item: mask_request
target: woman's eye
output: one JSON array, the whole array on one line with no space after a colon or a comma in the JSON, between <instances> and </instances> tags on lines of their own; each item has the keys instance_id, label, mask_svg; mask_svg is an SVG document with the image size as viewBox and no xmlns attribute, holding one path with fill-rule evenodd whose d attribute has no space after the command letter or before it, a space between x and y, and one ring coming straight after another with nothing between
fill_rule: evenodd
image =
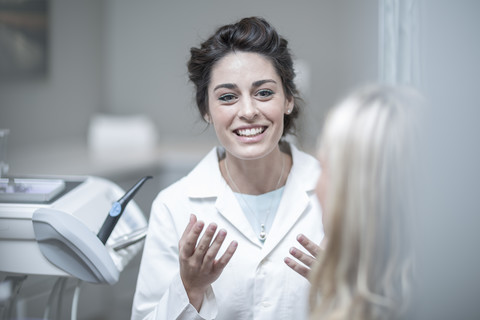
<instances>
[{"instance_id":1,"label":"woman's eye","mask_svg":"<svg viewBox=\"0 0 480 320\"><path fill-rule=\"evenodd\" d=\"M262 98L267 98L274 94L275 93L271 90L265 89L261 90L259 90L256 95Z\"/></svg>"},{"instance_id":2,"label":"woman's eye","mask_svg":"<svg viewBox=\"0 0 480 320\"><path fill-rule=\"evenodd\" d=\"M224 102L232 102L236 99L235 95L231 94L224 94L219 97L219 101L220 100Z\"/></svg>"}]
</instances>

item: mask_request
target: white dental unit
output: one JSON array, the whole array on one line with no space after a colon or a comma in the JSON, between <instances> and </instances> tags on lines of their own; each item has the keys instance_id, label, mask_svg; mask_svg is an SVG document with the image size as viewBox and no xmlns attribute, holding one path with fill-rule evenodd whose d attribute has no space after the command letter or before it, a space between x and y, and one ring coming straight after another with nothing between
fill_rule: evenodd
<instances>
[{"instance_id":1,"label":"white dental unit","mask_svg":"<svg viewBox=\"0 0 480 320\"><path fill-rule=\"evenodd\" d=\"M15 296L21 288L22 282L29 275L45 275L58 277L62 279L75 278L92 283L116 284L120 273L128 263L142 249L142 241L146 233L147 221L136 203L132 201L126 205L146 179L136 184L136 188L127 201L121 201L133 188L127 193L111 181L93 176L72 176L70 177L50 177L18 179L8 178L0 179L0 273L10 275L1 285L5 286L10 281L8 289L12 295L0 305L0 319L9 319L15 300ZM110 232L102 242L99 232L109 222ZM76 317L72 308L72 319ZM47 311L45 318L49 318Z\"/></svg>"},{"instance_id":2,"label":"white dental unit","mask_svg":"<svg viewBox=\"0 0 480 320\"><path fill-rule=\"evenodd\" d=\"M110 181L96 177L66 177L62 179L16 179L18 188L27 188L31 191L13 193L8 198L8 193L0 193L0 251L2 258L0 262L0 271L25 274L35 274L65 276L71 275L53 264L41 253L37 240L32 219L35 213L41 211L45 213L51 212L52 217L59 216L62 212L78 219L92 234L96 235L105 219L113 203L124 194L123 190ZM147 224L145 218L136 204L132 201L126 209L105 246L118 270L122 271L123 267L137 250L135 250L140 244L116 251L112 247L132 232L144 229ZM41 185L36 189L48 190L50 194L35 192L34 184ZM8 183L8 179L2 179L0 187Z\"/></svg>"}]
</instances>

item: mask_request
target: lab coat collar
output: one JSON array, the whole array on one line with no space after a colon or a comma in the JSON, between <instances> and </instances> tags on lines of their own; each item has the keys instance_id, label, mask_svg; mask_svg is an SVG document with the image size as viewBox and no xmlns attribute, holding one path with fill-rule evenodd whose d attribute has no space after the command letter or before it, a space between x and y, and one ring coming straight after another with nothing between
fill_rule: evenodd
<instances>
[{"instance_id":1,"label":"lab coat collar","mask_svg":"<svg viewBox=\"0 0 480 320\"><path fill-rule=\"evenodd\" d=\"M189 174L188 176L190 183L188 187L188 196L191 198L206 198L217 197L221 190L225 189L226 182L221 174L218 164L224 153L224 149L221 147L216 147L211 150Z\"/></svg>"}]
</instances>

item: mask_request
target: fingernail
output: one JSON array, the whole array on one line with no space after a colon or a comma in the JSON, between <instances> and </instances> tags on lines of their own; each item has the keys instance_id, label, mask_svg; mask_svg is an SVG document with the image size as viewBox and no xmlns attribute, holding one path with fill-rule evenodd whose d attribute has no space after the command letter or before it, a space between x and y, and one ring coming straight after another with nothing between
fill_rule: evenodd
<instances>
[{"instance_id":1,"label":"fingernail","mask_svg":"<svg viewBox=\"0 0 480 320\"><path fill-rule=\"evenodd\" d=\"M299 242L304 240L304 238L303 234L299 234L297 237L297 239Z\"/></svg>"},{"instance_id":2,"label":"fingernail","mask_svg":"<svg viewBox=\"0 0 480 320\"><path fill-rule=\"evenodd\" d=\"M296 253L295 252L295 248L291 247L293 248L290 248L289 252L292 254Z\"/></svg>"}]
</instances>

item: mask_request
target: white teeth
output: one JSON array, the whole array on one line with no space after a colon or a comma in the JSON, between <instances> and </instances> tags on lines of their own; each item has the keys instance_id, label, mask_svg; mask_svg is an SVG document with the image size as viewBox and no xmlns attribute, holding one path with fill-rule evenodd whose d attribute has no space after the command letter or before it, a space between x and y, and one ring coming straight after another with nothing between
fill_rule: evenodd
<instances>
[{"instance_id":1,"label":"white teeth","mask_svg":"<svg viewBox=\"0 0 480 320\"><path fill-rule=\"evenodd\" d=\"M265 130L262 128L253 128L249 129L241 129L237 130L237 133L242 136L254 136L259 134L263 132Z\"/></svg>"}]
</instances>

